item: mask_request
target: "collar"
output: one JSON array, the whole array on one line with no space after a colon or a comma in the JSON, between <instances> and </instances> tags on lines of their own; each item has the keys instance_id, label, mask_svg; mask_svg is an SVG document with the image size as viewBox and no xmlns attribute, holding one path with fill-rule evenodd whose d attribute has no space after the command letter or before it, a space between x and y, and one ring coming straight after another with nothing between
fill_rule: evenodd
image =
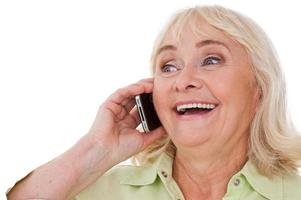
<instances>
[{"instance_id":1,"label":"collar","mask_svg":"<svg viewBox=\"0 0 301 200\"><path fill-rule=\"evenodd\" d=\"M253 187L255 191L259 193L268 199L272 200L276 199L278 200L282 200L283 198L283 178L282 176L271 178L269 178L263 175L259 172L254 164L249 160L238 174L241 174L245 176L249 184Z\"/></svg>"},{"instance_id":2,"label":"collar","mask_svg":"<svg viewBox=\"0 0 301 200\"><path fill-rule=\"evenodd\" d=\"M146 166L132 166L133 170L129 170L124 178L121 179L120 184L124 184L128 185L139 186L148 185L154 183L159 176L163 181L164 177L167 182L172 178L172 172L173 158L167 155L164 151L154 162ZM241 175L244 175L247 181L252 187L257 192L268 199L272 200L276 199L281 200L283 199L283 177L275 177L271 179L259 173L259 172L249 159L244 166L237 174L232 177ZM166 173L168 176L166 179Z\"/></svg>"},{"instance_id":3,"label":"collar","mask_svg":"<svg viewBox=\"0 0 301 200\"><path fill-rule=\"evenodd\" d=\"M168 155L167 155L164 151L155 161L145 166L131 166L132 170L129 170L127 175L126 175L121 179L120 184L122 184L138 186L148 185L154 183L156 179L158 176L162 178L165 174L172 174L172 170L173 158ZM168 177L171 178L171 176Z\"/></svg>"}]
</instances>

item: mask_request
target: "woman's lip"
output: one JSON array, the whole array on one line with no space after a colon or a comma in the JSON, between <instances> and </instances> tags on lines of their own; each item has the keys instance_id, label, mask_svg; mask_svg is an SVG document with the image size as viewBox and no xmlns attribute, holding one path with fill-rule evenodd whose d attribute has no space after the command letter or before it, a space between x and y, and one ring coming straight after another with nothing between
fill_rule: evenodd
<instances>
[{"instance_id":1,"label":"woman's lip","mask_svg":"<svg viewBox=\"0 0 301 200\"><path fill-rule=\"evenodd\" d=\"M175 110L174 111L176 115L176 117L180 120L198 120L206 118L210 116L215 113L218 108L218 106L217 104L215 108L208 112L200 113L188 114L184 115L186 114L181 115L180 113Z\"/></svg>"},{"instance_id":2,"label":"woman's lip","mask_svg":"<svg viewBox=\"0 0 301 200\"><path fill-rule=\"evenodd\" d=\"M179 101L175 103L175 107L176 107L180 105L188 104L192 104L196 103L197 104L214 104L216 106L219 104L217 103L207 101L193 100L189 100L187 101Z\"/></svg>"}]
</instances>

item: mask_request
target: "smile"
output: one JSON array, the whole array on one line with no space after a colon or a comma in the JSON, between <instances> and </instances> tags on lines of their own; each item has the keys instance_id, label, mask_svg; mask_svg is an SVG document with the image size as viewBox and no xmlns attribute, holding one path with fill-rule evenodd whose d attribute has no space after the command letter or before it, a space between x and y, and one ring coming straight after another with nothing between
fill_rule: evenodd
<instances>
[{"instance_id":1,"label":"smile","mask_svg":"<svg viewBox=\"0 0 301 200\"><path fill-rule=\"evenodd\" d=\"M209 112L213 110L217 106L216 104L208 103L189 103L187 104L180 104L176 106L176 112L180 115L200 114L204 114Z\"/></svg>"}]
</instances>

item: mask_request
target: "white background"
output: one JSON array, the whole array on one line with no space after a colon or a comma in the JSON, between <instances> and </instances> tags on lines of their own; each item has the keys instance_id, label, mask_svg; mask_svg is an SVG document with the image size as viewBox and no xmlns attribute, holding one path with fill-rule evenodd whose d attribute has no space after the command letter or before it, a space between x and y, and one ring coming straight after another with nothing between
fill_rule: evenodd
<instances>
[{"instance_id":1,"label":"white background","mask_svg":"<svg viewBox=\"0 0 301 200\"><path fill-rule=\"evenodd\" d=\"M301 120L299 116L301 112L300 75L301 70L300 60L301 30L300 26L301 12L301 6L293 1L257 1L190 1L186 0L154 1L97 1L29 0L25 1L3 0L0 4L0 156L0 191L2 195L8 186L34 168L60 154L77 141L82 135L86 133L92 123L98 107L105 98L118 88L149 76L149 59L154 40L159 31L171 15L179 9L189 6L208 4L219 4L238 11L247 15L259 23L271 38L278 52L288 82L288 103L293 120L300 131Z\"/></svg>"}]
</instances>

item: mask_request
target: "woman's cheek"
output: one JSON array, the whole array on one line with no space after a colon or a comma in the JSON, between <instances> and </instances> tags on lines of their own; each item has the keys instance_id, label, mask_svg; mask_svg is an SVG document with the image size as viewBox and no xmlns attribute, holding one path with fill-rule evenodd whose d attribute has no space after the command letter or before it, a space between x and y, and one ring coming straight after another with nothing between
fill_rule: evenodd
<instances>
[{"instance_id":1,"label":"woman's cheek","mask_svg":"<svg viewBox=\"0 0 301 200\"><path fill-rule=\"evenodd\" d=\"M169 87L170 87L166 81L161 78L155 78L154 82L153 95L153 99L154 105L156 109L159 116L159 117L164 115L165 112L166 114L166 109L170 107L171 102L170 101L170 96L173 96L171 95Z\"/></svg>"},{"instance_id":2,"label":"woman's cheek","mask_svg":"<svg viewBox=\"0 0 301 200\"><path fill-rule=\"evenodd\" d=\"M160 85L160 80L159 82L158 78L155 78L154 82L153 95L153 102L156 109L156 110L160 110L161 109L160 107L161 103L160 101L161 97L160 99L161 94L159 93L161 92Z\"/></svg>"}]
</instances>

